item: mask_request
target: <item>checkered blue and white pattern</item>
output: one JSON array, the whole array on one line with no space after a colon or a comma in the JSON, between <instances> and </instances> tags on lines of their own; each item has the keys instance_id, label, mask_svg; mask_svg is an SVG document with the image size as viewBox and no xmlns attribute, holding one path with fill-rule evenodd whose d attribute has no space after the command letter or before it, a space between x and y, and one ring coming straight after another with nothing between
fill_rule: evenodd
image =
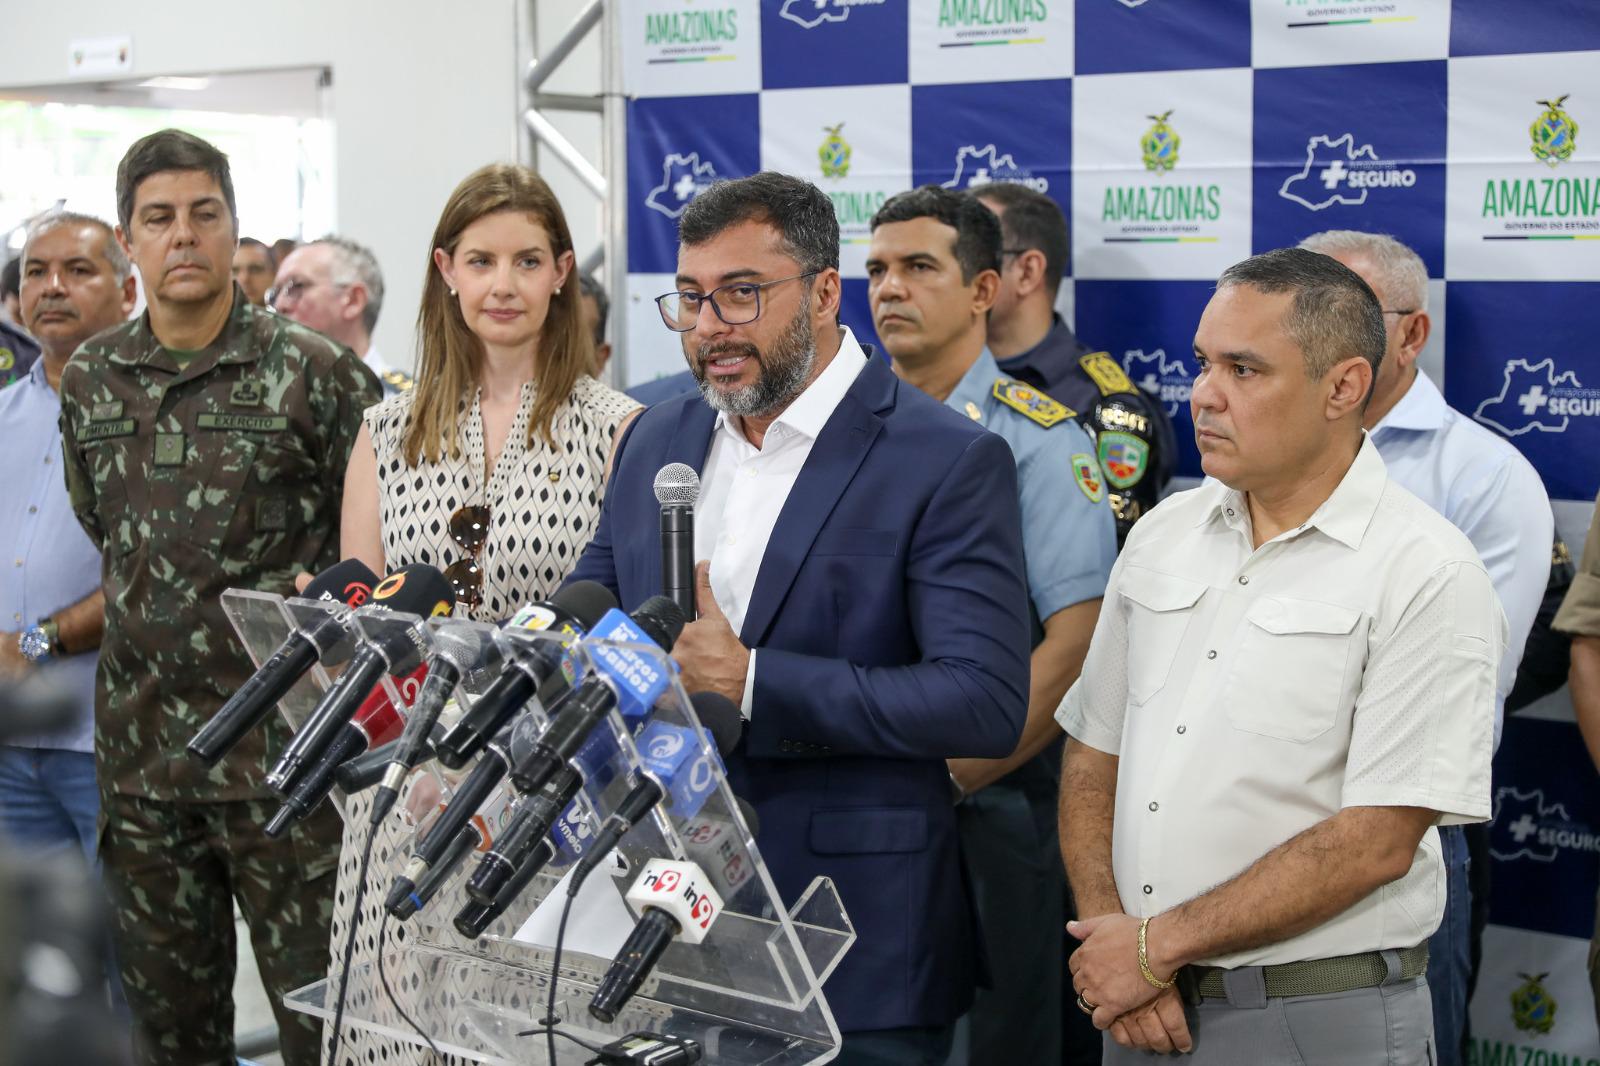
<instances>
[{"instance_id":1,"label":"checkered blue and white pattern","mask_svg":"<svg viewBox=\"0 0 1600 1066\"><path fill-rule=\"evenodd\" d=\"M1081 337L1118 355L1138 380L1162 393L1187 439L1191 336L1212 279L1229 263L1329 227L1389 231L1419 251L1429 268L1435 335L1423 362L1453 404L1509 438L1531 458L1556 500L1591 501L1600 483L1600 135L1581 128L1600 121L1600 10L1582 0L1511 4L1490 0L1241 0L1207 5L1147 0L629 0L622 13L628 110L628 245L631 384L681 368L676 346L660 327L648 299L671 287L678 215L706 182L769 167L809 177L833 197L842 225L847 322L870 340L863 271L868 219L886 196L924 181L969 187L992 181L1023 181L1057 198L1073 225L1071 276L1061 299ZM1191 448L1182 472L1199 473Z\"/></svg>"},{"instance_id":2,"label":"checkered blue and white pattern","mask_svg":"<svg viewBox=\"0 0 1600 1066\"><path fill-rule=\"evenodd\" d=\"M1057 199L1072 224L1072 263L1059 303L1083 341L1116 354L1135 380L1160 396L1178 426L1181 474L1199 475L1188 413L1192 334L1218 272L1235 261L1331 227L1390 232L1417 250L1428 265L1434 332L1421 363L1452 405L1514 442L1542 474L1565 534L1578 542L1600 480L1600 6L1591 0L984 0L623 0L621 14L628 113L628 383L681 370L679 346L660 324L651 298L673 288L677 217L706 183L770 168L807 177L831 195L841 224L846 323L871 341L863 263L870 217L887 196L926 181L966 188L997 181L1025 182ZM1600 842L1600 800L1571 722L1559 724L1566 764L1528 753L1532 732L1503 753L1496 799L1535 813L1495 824L1495 923L1473 1015L1480 1056L1525 1062L1516 1050L1536 1046L1591 1062L1600 1052L1583 963ZM1562 1006L1547 1034L1526 1007L1546 995Z\"/></svg>"}]
</instances>

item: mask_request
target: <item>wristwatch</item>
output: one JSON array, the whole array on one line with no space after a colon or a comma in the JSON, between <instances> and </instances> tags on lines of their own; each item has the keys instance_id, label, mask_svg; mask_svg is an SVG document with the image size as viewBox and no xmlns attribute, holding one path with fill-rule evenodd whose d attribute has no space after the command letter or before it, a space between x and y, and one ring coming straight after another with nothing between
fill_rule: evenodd
<instances>
[{"instance_id":1,"label":"wristwatch","mask_svg":"<svg viewBox=\"0 0 1600 1066\"><path fill-rule=\"evenodd\" d=\"M60 650L58 625L51 618L43 618L23 631L19 637L19 648L22 655L30 662L37 665L47 661Z\"/></svg>"}]
</instances>

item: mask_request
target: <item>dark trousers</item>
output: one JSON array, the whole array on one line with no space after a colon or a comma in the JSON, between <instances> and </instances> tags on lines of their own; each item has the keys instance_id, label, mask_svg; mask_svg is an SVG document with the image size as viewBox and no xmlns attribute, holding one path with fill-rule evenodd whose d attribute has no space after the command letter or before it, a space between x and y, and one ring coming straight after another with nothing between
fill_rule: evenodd
<instances>
[{"instance_id":1,"label":"dark trousers","mask_svg":"<svg viewBox=\"0 0 1600 1066\"><path fill-rule=\"evenodd\" d=\"M843 1034L840 1054L833 1060L833 1066L942 1066L950 1052L953 1035L953 1026L927 1028L906 1028L847 1033Z\"/></svg>"},{"instance_id":2,"label":"dark trousers","mask_svg":"<svg viewBox=\"0 0 1600 1066\"><path fill-rule=\"evenodd\" d=\"M234 1061L233 981L235 972L234 899L249 926L256 959L278 1023L285 1066L314 1066L319 1060L320 1021L282 1005L283 995L325 976L340 832L338 815L326 804L280 839L271 841L261 830L278 804L266 801L191 803L102 794L101 860L110 901L118 961L132 1018L136 1061L151 1066L213 1066Z\"/></svg>"},{"instance_id":3,"label":"dark trousers","mask_svg":"<svg viewBox=\"0 0 1600 1066\"><path fill-rule=\"evenodd\" d=\"M986 1063L1056 1063L1061 1056L1061 1001L1065 970L1061 936L1065 881L1056 828L1056 797L1048 777L1036 788L1011 776L969 797L956 809L964 859L973 885L989 967L989 985L978 989L972 1010L958 1023L951 1062L979 1066Z\"/></svg>"}]
</instances>

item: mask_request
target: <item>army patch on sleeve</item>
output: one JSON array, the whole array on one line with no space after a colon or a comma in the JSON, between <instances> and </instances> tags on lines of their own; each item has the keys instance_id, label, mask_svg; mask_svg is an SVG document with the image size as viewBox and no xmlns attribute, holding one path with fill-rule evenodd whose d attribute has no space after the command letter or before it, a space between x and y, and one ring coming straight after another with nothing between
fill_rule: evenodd
<instances>
[{"instance_id":1,"label":"army patch on sleeve","mask_svg":"<svg viewBox=\"0 0 1600 1066\"><path fill-rule=\"evenodd\" d=\"M1108 353L1102 351L1080 357L1079 364L1095 383L1102 394L1107 396L1119 393L1135 392L1136 388L1123 369Z\"/></svg>"},{"instance_id":2,"label":"army patch on sleeve","mask_svg":"<svg viewBox=\"0 0 1600 1066\"><path fill-rule=\"evenodd\" d=\"M1075 482L1091 502L1098 503L1105 499L1105 486L1101 470L1093 457L1085 453L1074 453L1071 458L1072 469Z\"/></svg>"},{"instance_id":3,"label":"army patch on sleeve","mask_svg":"<svg viewBox=\"0 0 1600 1066\"><path fill-rule=\"evenodd\" d=\"M1041 426L1049 428L1075 416L1075 411L1020 381L1002 378L996 381L992 390L994 397Z\"/></svg>"},{"instance_id":4,"label":"army patch on sleeve","mask_svg":"<svg viewBox=\"0 0 1600 1066\"><path fill-rule=\"evenodd\" d=\"M1100 466L1109 484L1116 489L1127 489L1139 483L1149 468L1149 443L1130 434L1114 431L1101 431L1098 441L1098 457Z\"/></svg>"}]
</instances>

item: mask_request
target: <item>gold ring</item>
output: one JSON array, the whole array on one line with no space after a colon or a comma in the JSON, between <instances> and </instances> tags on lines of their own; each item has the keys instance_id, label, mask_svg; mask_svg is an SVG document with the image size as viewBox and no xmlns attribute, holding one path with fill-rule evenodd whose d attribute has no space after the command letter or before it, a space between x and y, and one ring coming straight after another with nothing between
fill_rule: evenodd
<instances>
[{"instance_id":1,"label":"gold ring","mask_svg":"<svg viewBox=\"0 0 1600 1066\"><path fill-rule=\"evenodd\" d=\"M1076 1001L1078 1008L1086 1014L1092 1015L1096 1007L1085 999L1084 995L1080 993L1077 997Z\"/></svg>"}]
</instances>

